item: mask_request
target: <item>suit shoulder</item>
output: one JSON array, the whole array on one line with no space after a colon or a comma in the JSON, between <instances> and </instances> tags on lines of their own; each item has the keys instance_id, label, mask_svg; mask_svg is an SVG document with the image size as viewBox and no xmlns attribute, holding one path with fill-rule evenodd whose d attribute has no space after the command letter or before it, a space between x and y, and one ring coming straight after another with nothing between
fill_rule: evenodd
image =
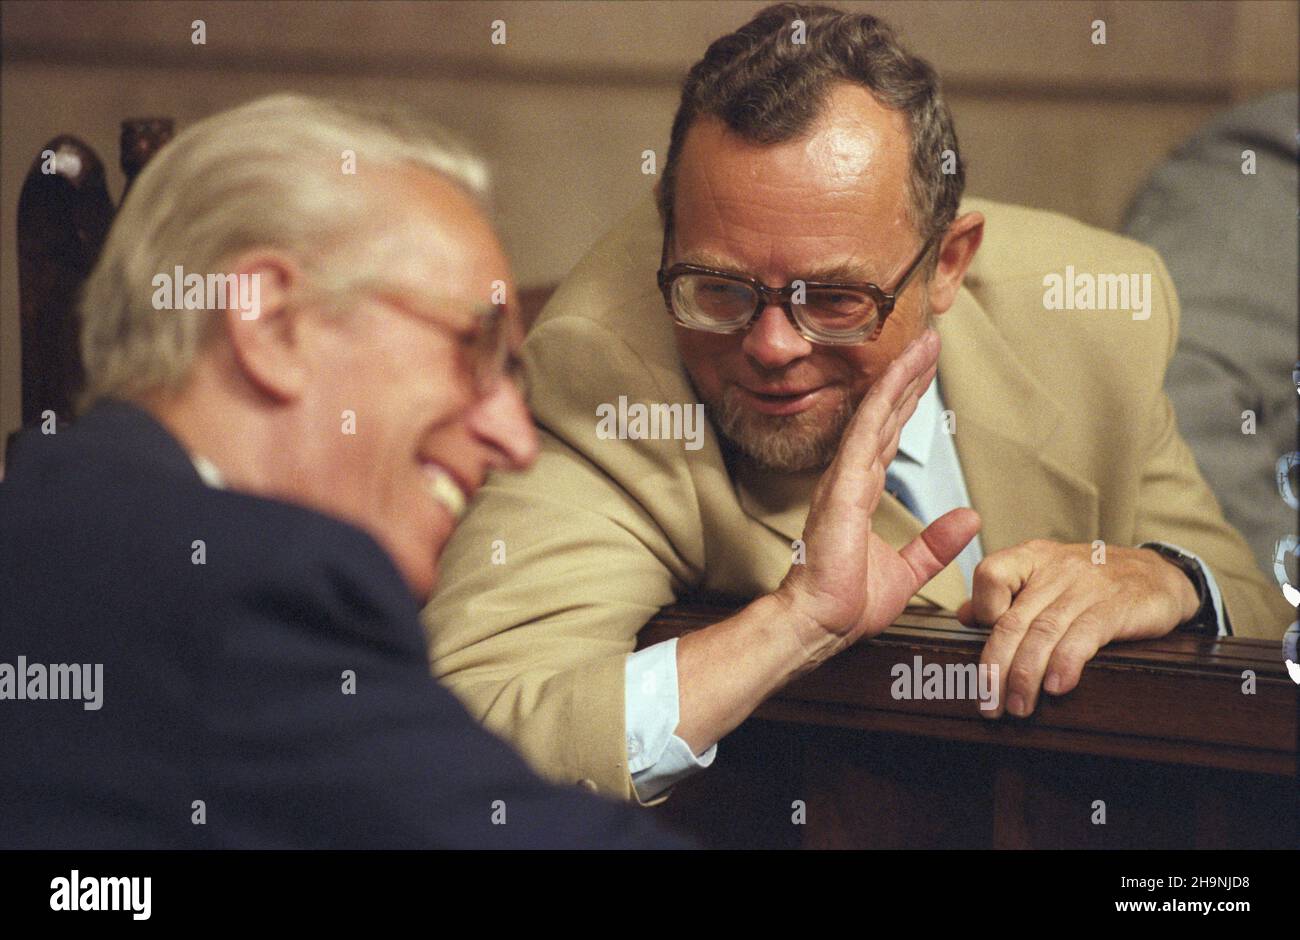
<instances>
[{"instance_id":1,"label":"suit shoulder","mask_svg":"<svg viewBox=\"0 0 1300 940\"><path fill-rule=\"evenodd\" d=\"M962 211L977 211L985 216L985 235L963 283L1003 333L1014 343L1056 343L1077 348L1078 354L1105 359L1114 364L1131 360L1139 370L1160 384L1164 368L1176 345L1179 315L1176 289L1158 252L1148 245L1095 227L1059 213L979 199L964 200ZM1091 301L1085 293L1076 309L1073 298L1081 286L1092 291ZM1049 293L1049 288L1071 293L1071 300L1062 306L1062 298Z\"/></svg>"},{"instance_id":2,"label":"suit shoulder","mask_svg":"<svg viewBox=\"0 0 1300 940\"><path fill-rule=\"evenodd\" d=\"M401 579L389 558L368 534L343 522L297 505L203 484L186 461L154 449L106 444L99 433L83 433L75 428L72 432L26 441L10 476L0 486L0 501L6 508L5 545L14 551L7 559L15 568L38 565L120 585L138 584L147 571L157 609L186 622L195 611L223 607L254 597L320 592L326 597L373 598L373 604L392 604L385 598L404 596Z\"/></svg>"},{"instance_id":3,"label":"suit shoulder","mask_svg":"<svg viewBox=\"0 0 1300 940\"><path fill-rule=\"evenodd\" d=\"M197 515L205 525L209 523L226 556L216 560L228 577L244 584L258 583L286 590L320 594L322 601L341 600L351 604L405 609L411 602L407 589L391 559L369 534L347 523L300 506L233 491L208 490L202 495L203 506ZM211 545L208 559L213 560Z\"/></svg>"},{"instance_id":4,"label":"suit shoulder","mask_svg":"<svg viewBox=\"0 0 1300 940\"><path fill-rule=\"evenodd\" d=\"M612 227L601 234L560 284L538 318L538 327L553 318L570 317L635 323L646 308L662 307L655 278L664 233L651 196L648 192L640 196L629 211Z\"/></svg>"},{"instance_id":5,"label":"suit shoulder","mask_svg":"<svg viewBox=\"0 0 1300 940\"><path fill-rule=\"evenodd\" d=\"M1164 269L1157 252L1149 246L1121 235L1101 229L1057 212L982 199L972 198L963 201L961 212L979 211L985 218L984 238L967 277L977 282L991 282L1034 276L1040 278L1046 273L1063 270L1068 265L1076 269L1111 273L1152 271L1156 267Z\"/></svg>"}]
</instances>

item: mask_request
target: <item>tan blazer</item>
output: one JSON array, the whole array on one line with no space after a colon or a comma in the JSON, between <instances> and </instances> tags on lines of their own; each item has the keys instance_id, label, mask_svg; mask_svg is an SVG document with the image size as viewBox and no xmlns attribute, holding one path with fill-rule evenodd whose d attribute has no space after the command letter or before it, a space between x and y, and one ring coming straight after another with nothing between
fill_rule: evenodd
<instances>
[{"instance_id":1,"label":"tan blazer","mask_svg":"<svg viewBox=\"0 0 1300 940\"><path fill-rule=\"evenodd\" d=\"M513 742L539 771L558 782L592 782L605 793L634 799L624 740L624 662L643 623L689 588L753 597L774 589L791 565L792 541L801 535L815 474L783 475L743 470L730 477L710 426L699 450L687 450L681 440L610 440L597 437L598 405L628 402L695 403L675 349L672 324L655 284L662 233L649 195L580 262L544 310L525 343L531 399L542 433L541 457L526 474L496 475L483 491L443 556L441 590L426 612L433 670L486 725ZM939 367L945 403L955 416L955 442L973 507L982 515L985 554L1035 538L1129 546L1158 538L1199 554L1216 576L1238 635L1281 637L1291 609L1257 569L1245 542L1227 523L1180 436L1161 382L1178 334L1178 302L1164 266L1153 250L1058 215L971 199L962 208L986 214L986 236L953 307L937 321L943 344ZM1044 276L1075 272L1152 274L1150 319L1134 320L1129 312L1046 310ZM899 547L920 531L920 523L886 493L872 522L884 539ZM953 562L914 601L954 610L967 596L959 567Z\"/></svg>"}]
</instances>

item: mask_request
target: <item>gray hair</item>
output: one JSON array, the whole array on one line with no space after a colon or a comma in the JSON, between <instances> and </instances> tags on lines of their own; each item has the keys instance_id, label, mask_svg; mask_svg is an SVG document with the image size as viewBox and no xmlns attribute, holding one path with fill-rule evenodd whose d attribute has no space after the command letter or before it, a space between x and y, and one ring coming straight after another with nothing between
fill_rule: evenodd
<instances>
[{"instance_id":1,"label":"gray hair","mask_svg":"<svg viewBox=\"0 0 1300 940\"><path fill-rule=\"evenodd\" d=\"M924 242L944 231L955 218L966 179L955 130L933 67L904 48L888 25L867 13L846 13L827 6L782 3L765 8L741 28L714 41L687 75L672 128L659 195L659 209L667 234L672 233L675 174L687 133L698 117L707 116L723 121L728 130L755 144L776 144L799 138L818 117L833 83L848 82L868 89L882 105L906 115L911 137L911 172L908 180L910 221ZM795 20L804 23L804 43L792 42ZM947 151L951 152L951 167L944 166Z\"/></svg>"},{"instance_id":2,"label":"gray hair","mask_svg":"<svg viewBox=\"0 0 1300 940\"><path fill-rule=\"evenodd\" d=\"M81 407L103 396L130 398L153 390L177 388L189 373L197 352L215 330L216 318L203 311L154 309L154 278L181 266L185 272L214 273L242 252L257 248L282 249L302 265L305 279L321 294L336 297L377 272L365 269L364 241L392 219L378 210L376 189L358 178L410 166L442 175L487 208L489 180L484 164L446 131L408 115L290 94L262 98L194 123L161 149L135 181L112 226L98 263L84 286L81 302L81 350L87 376ZM349 150L358 168L355 176L343 172Z\"/></svg>"}]
</instances>

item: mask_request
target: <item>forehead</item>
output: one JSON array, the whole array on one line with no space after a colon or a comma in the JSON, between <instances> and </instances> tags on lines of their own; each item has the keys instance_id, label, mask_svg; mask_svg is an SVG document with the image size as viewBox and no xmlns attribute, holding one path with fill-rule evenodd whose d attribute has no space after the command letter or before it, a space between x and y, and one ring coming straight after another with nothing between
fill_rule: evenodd
<instances>
[{"instance_id":1,"label":"forehead","mask_svg":"<svg viewBox=\"0 0 1300 940\"><path fill-rule=\"evenodd\" d=\"M675 234L679 260L695 260L694 255L744 266L757 275L780 278L796 270L835 268L878 277L895 268L917 239L909 217L907 183L910 170L910 138L904 114L881 107L867 90L842 84L829 93L821 113L805 135L773 146L743 141L715 118L700 119L689 131L678 168L674 197Z\"/></svg>"},{"instance_id":2,"label":"forehead","mask_svg":"<svg viewBox=\"0 0 1300 940\"><path fill-rule=\"evenodd\" d=\"M387 216L368 249L374 265L386 280L406 285L410 290L440 297L463 297L487 302L497 282L512 283L509 265L498 236L478 203L457 185L436 173L413 168L396 171L377 182L377 201Z\"/></svg>"}]
</instances>

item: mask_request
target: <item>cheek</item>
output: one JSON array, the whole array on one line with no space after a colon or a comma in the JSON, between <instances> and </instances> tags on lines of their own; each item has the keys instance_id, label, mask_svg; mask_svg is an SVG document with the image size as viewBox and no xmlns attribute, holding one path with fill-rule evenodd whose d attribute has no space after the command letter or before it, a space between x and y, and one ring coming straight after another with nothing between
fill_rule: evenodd
<instances>
[{"instance_id":1,"label":"cheek","mask_svg":"<svg viewBox=\"0 0 1300 940\"><path fill-rule=\"evenodd\" d=\"M722 383L721 376L729 357L739 357L740 340L736 337L704 333L676 327L676 340L679 355L684 366L701 395L711 397L720 393Z\"/></svg>"},{"instance_id":2,"label":"cheek","mask_svg":"<svg viewBox=\"0 0 1300 940\"><path fill-rule=\"evenodd\" d=\"M388 465L395 461L403 462L414 459L416 451L432 430L451 424L466 408L465 396L455 387L453 367L449 365L439 370L431 370L429 364L395 360L385 369L363 371L359 369L347 376L340 376L338 385L327 396L336 404L335 418L347 411L355 414L354 442L361 445L357 450L367 452L373 462Z\"/></svg>"},{"instance_id":3,"label":"cheek","mask_svg":"<svg viewBox=\"0 0 1300 940\"><path fill-rule=\"evenodd\" d=\"M383 443L396 436L413 437L427 432L431 427L451 421L465 406L471 390L453 344L432 334L428 325L408 322L406 318L390 315L370 335L358 339L350 357L336 365L327 397L358 413L358 434L364 431Z\"/></svg>"},{"instance_id":4,"label":"cheek","mask_svg":"<svg viewBox=\"0 0 1300 940\"><path fill-rule=\"evenodd\" d=\"M879 338L863 346L846 349L843 355L844 362L854 376L855 390L863 394L886 372L892 362L901 354L908 344L920 335L924 328L924 323L917 311L897 309L887 322Z\"/></svg>"},{"instance_id":5,"label":"cheek","mask_svg":"<svg viewBox=\"0 0 1300 940\"><path fill-rule=\"evenodd\" d=\"M886 337L882 336L880 341L857 347L848 347L834 354L836 360L833 367L828 365L824 371L831 372L834 368L834 374L843 375L855 399L860 399L887 369L895 354L892 348L892 344L882 345Z\"/></svg>"},{"instance_id":6,"label":"cheek","mask_svg":"<svg viewBox=\"0 0 1300 940\"><path fill-rule=\"evenodd\" d=\"M401 382L365 381L356 374L322 395L322 405L314 424L322 438L333 438L323 457L332 466L333 498L365 519L380 513L390 525L395 508L410 501L413 488L422 485L416 454L430 426L428 399Z\"/></svg>"}]
</instances>

